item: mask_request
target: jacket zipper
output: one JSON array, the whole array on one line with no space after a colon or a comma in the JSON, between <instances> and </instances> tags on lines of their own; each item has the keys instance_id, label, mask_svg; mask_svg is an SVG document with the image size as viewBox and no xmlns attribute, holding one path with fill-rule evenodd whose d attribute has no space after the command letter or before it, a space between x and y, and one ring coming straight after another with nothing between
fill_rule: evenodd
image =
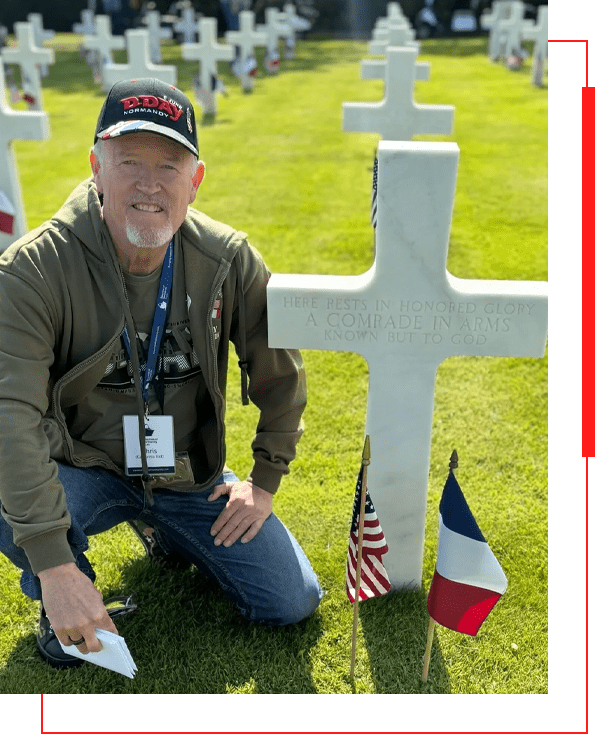
<instances>
[{"instance_id":1,"label":"jacket zipper","mask_svg":"<svg viewBox=\"0 0 595 734\"><path fill-rule=\"evenodd\" d=\"M57 395L65 385L72 381L77 375L99 360L110 351L113 341L118 338L117 333L113 340L108 341L105 347L101 350L75 366L65 375L57 381L52 392L52 409L55 418L58 422L65 438L65 444L68 451L71 463L83 466L101 465L121 473L117 466L111 462L106 462L98 458L87 461L82 460L75 456L70 434L66 425L62 417L63 415L57 399Z\"/></svg>"}]
</instances>

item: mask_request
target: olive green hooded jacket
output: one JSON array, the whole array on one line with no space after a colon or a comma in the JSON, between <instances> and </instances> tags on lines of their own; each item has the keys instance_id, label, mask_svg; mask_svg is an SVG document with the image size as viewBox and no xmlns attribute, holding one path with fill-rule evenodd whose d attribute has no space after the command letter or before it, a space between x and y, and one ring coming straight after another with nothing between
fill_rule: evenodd
<instances>
[{"instance_id":1,"label":"olive green hooded jacket","mask_svg":"<svg viewBox=\"0 0 595 734\"><path fill-rule=\"evenodd\" d=\"M15 543L25 551L34 573L74 560L67 539L70 518L55 461L79 467L97 466L123 474L105 453L78 440L69 431L69 413L102 379L115 342L119 341L127 320L123 278L114 246L101 214L101 203L91 178L78 186L55 217L13 244L0 258L0 499L3 516L13 529ZM206 381L208 411L203 404L194 465L203 467L202 476L195 476L195 492L210 487L225 467L225 402L229 340L234 344L250 380L247 395L261 411L252 446L254 465L250 476L256 485L274 494L293 457L301 434L300 420L306 403L305 375L299 351L268 348L266 308L266 285L270 275L258 253L247 243L245 235L191 208L174 238L182 247L192 341ZM220 300L220 318L213 318L215 300Z\"/></svg>"}]
</instances>

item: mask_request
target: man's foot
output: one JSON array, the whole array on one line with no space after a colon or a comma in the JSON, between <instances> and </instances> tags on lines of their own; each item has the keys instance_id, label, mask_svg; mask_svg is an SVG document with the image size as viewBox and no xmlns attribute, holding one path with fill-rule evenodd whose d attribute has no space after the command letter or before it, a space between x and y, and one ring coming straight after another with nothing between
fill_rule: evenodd
<instances>
[{"instance_id":1,"label":"man's foot","mask_svg":"<svg viewBox=\"0 0 595 734\"><path fill-rule=\"evenodd\" d=\"M186 570L192 565L190 561L178 552L174 551L168 552L162 547L154 536L153 529L145 523L139 520L132 520L127 522L141 542L149 558L157 565L165 569Z\"/></svg>"},{"instance_id":2,"label":"man's foot","mask_svg":"<svg viewBox=\"0 0 595 734\"><path fill-rule=\"evenodd\" d=\"M84 661L79 658L66 654L63 650L42 605L36 639L37 648L42 658L52 667L58 669L63 669L80 667Z\"/></svg>"},{"instance_id":3,"label":"man's foot","mask_svg":"<svg viewBox=\"0 0 595 734\"><path fill-rule=\"evenodd\" d=\"M64 652L47 616L42 605L36 639L36 644L41 657L51 666L56 669L76 668L82 665L84 661L77 657L69 655ZM117 619L137 609L132 596L126 597L113 597L104 601L109 615L112 619Z\"/></svg>"}]
</instances>

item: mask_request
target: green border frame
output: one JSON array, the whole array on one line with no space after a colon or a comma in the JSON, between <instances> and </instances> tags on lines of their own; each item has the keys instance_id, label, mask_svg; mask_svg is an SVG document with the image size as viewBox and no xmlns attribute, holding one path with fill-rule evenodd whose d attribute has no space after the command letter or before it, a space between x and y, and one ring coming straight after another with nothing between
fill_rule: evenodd
<instances>
[{"instance_id":1,"label":"green border frame","mask_svg":"<svg viewBox=\"0 0 595 734\"><path fill-rule=\"evenodd\" d=\"M585 43L551 43L550 49L552 73L548 82L553 99L550 109L550 200L552 207L554 305L550 328L556 346L551 361L552 392L551 403L551 483L550 585L550 659L549 692L544 697L513 695L500 700L499 696L438 697L421 703L415 696L386 696L370 701L342 696L271 696L264 704L255 696L195 696L152 696L139 699L132 696L44 696L44 725L47 732L88 731L150 732L159 731L201 732L294 731L360 732L369 731L539 731L585 731L585 523L585 460L580 456L581 232L581 89L585 82ZM595 7L587 7L583 0L554 0L550 39L593 39L591 50L595 54ZM1 721L6 730L27 734L40 732L40 695L3 695ZM595 69L593 65L590 84L595 85ZM595 477L595 461L591 462L591 474Z\"/></svg>"}]
</instances>

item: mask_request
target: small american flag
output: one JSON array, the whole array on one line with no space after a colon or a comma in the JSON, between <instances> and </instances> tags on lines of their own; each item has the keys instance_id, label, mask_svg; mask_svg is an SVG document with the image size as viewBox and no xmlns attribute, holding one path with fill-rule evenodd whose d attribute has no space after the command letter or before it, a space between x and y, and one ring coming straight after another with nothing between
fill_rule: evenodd
<instances>
[{"instance_id":1,"label":"small american flag","mask_svg":"<svg viewBox=\"0 0 595 734\"><path fill-rule=\"evenodd\" d=\"M382 562L382 556L389 550L368 490L366 488L366 495L360 581L359 600L363 600L383 595L390 591L391 585L385 568ZM363 475L363 464L357 480L347 558L346 589L348 598L353 604L355 597L359 520Z\"/></svg>"},{"instance_id":2,"label":"small american flag","mask_svg":"<svg viewBox=\"0 0 595 734\"><path fill-rule=\"evenodd\" d=\"M214 303L214 307L212 313L212 319L219 319L221 315L220 302L220 300L215 300Z\"/></svg>"},{"instance_id":3,"label":"small american flag","mask_svg":"<svg viewBox=\"0 0 595 734\"><path fill-rule=\"evenodd\" d=\"M377 154L375 157L373 171L372 189L371 208L371 222L374 229L376 228L377 224L377 200L378 178L378 159Z\"/></svg>"}]
</instances>

